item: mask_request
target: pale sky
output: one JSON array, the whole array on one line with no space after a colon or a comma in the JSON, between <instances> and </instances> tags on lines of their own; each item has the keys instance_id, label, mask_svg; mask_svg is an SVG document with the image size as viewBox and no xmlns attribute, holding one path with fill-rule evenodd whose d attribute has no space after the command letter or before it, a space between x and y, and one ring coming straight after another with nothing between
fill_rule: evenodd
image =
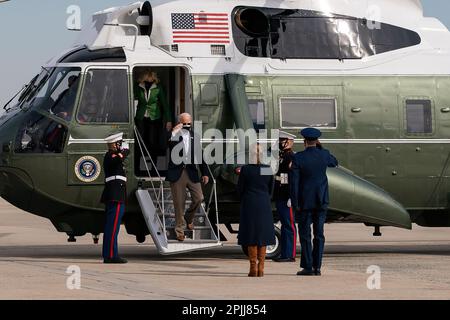
<instances>
[{"instance_id":1,"label":"pale sky","mask_svg":"<svg viewBox=\"0 0 450 320\"><path fill-rule=\"evenodd\" d=\"M68 17L66 11L69 6L74 4L80 6L83 23L89 21L92 13L109 7L135 2L131 0L17 0L0 4L0 113L4 104L26 83L40 70L40 66L51 58L70 46L76 38L79 33L66 30L66 21ZM436 17L450 28L450 0L422 0L426 16Z\"/></svg>"}]
</instances>

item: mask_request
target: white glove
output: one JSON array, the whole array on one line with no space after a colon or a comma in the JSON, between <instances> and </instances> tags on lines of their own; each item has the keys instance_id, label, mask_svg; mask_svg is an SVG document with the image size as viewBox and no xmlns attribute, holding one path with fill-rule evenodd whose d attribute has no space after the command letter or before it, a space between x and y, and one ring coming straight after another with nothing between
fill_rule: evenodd
<instances>
[{"instance_id":1,"label":"white glove","mask_svg":"<svg viewBox=\"0 0 450 320\"><path fill-rule=\"evenodd\" d=\"M291 199L288 199L287 204L287 205L290 209L292 206Z\"/></svg>"}]
</instances>

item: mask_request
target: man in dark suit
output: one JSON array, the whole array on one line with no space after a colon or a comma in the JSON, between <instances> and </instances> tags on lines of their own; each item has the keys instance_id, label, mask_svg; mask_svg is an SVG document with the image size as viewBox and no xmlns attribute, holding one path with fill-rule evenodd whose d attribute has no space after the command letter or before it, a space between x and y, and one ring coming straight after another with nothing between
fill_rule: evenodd
<instances>
[{"instance_id":1,"label":"man in dark suit","mask_svg":"<svg viewBox=\"0 0 450 320\"><path fill-rule=\"evenodd\" d=\"M301 247L301 265L302 270L296 274L300 276L321 275L321 266L325 240L324 233L324 224L326 220L327 212L327 208L329 203L328 186L328 182L326 171L328 167L334 167L338 166L338 162L334 156L327 150L323 149L318 139L322 135L319 130L312 128L308 128L301 131L301 134L304 138L305 150L296 154L293 160L291 170L292 179L291 190L291 198L292 206L296 215L296 219L299 225L299 231ZM313 224L314 241L312 246L311 239L311 224Z\"/></svg>"},{"instance_id":2,"label":"man in dark suit","mask_svg":"<svg viewBox=\"0 0 450 320\"><path fill-rule=\"evenodd\" d=\"M209 181L208 167L204 161L201 146L201 137L196 136L192 130L192 118L190 114L184 113L179 116L179 122L172 132L172 136L169 143L171 152L170 160L166 180L170 182L175 211L176 228L175 228L177 240L181 242L185 240L184 230L186 223L189 230L194 230L193 221L196 213L204 199L201 182L206 185ZM192 203L185 213L186 201L186 190L189 189L192 199ZM199 177L197 164L199 165L202 177Z\"/></svg>"}]
</instances>

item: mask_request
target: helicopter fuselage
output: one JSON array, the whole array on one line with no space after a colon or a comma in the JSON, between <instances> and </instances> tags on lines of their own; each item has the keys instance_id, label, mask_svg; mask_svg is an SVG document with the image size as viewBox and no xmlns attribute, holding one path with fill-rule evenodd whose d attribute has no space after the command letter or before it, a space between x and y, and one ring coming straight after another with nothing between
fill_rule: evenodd
<instances>
[{"instance_id":1,"label":"helicopter fuselage","mask_svg":"<svg viewBox=\"0 0 450 320\"><path fill-rule=\"evenodd\" d=\"M150 184L150 179L142 175L134 128L136 74L143 68L150 68L158 73L172 107L173 121L180 112L190 112L205 130L212 128L224 131L237 128L236 108L246 108L256 129L280 129L297 135L301 128L315 126L323 131L322 143L336 155L341 165L353 172L330 172L331 203L329 221L352 221L375 225L390 225L410 229L412 221L424 226L450 226L449 198L450 180L450 33L437 21L418 16L410 22L400 19L396 25L393 17L387 17L380 26L387 34L371 30L366 19L359 14L351 17L348 8L331 16L317 10L293 8L288 3L279 7L265 6L263 1L230 1L222 8L215 1L200 2L193 8L185 1L152 1L152 28L136 24L141 4L96 14L92 22L96 35L52 60L26 88L19 98L0 118L0 196L19 208L51 220L58 231L77 236L89 233L97 235L103 231L104 208L100 201L104 180L101 161L107 149L103 139L113 133L124 132L126 141L130 143L131 155L126 161L128 202L124 222L128 232L139 237L148 235L135 194L137 188ZM239 205L234 188L237 178L232 165L212 166L218 183L220 222L230 224L239 222ZM243 77L244 89L240 96L233 94L227 76L237 74ZM221 33L192 33L190 23L219 28ZM305 14L315 25L304 38L298 38L296 23L305 28ZM256 20L257 30L249 30L246 22ZM303 150L303 141L297 139L295 151ZM223 157L234 157L235 148ZM302 48L309 40L312 47ZM312 33L320 28L321 34ZM231 142L222 141L224 147Z\"/></svg>"}]
</instances>

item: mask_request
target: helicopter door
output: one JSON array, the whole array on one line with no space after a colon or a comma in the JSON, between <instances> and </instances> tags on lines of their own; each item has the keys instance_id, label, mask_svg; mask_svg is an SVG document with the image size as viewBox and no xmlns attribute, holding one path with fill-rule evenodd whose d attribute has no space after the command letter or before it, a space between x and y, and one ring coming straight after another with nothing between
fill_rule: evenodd
<instances>
[{"instance_id":1,"label":"helicopter door","mask_svg":"<svg viewBox=\"0 0 450 320\"><path fill-rule=\"evenodd\" d=\"M142 110L142 103L154 101L156 95L158 95L158 107L160 114L161 124L157 124L157 129L154 129L154 120L150 121L150 117L147 113L144 116L140 113L141 120L135 121L138 135L145 141L142 146L143 151L139 150L139 146L136 135L134 158L135 156L134 169L136 177L147 177L148 174L146 170L148 168L152 177L156 177L158 175L165 176L168 166L170 153L167 142L169 132L166 130L164 121L169 120L175 126L179 114L186 112L192 113L191 89L189 78L189 71L183 67L179 66L147 66L141 65L133 68L133 86L135 99L134 104L133 116L138 114L138 109ZM150 73L156 79L155 84L141 79ZM149 151L151 158L147 155L144 157L146 147Z\"/></svg>"},{"instance_id":2,"label":"helicopter door","mask_svg":"<svg viewBox=\"0 0 450 320\"><path fill-rule=\"evenodd\" d=\"M90 67L83 76L83 86L79 100L79 104L74 123L69 135L68 148L68 179L69 184L103 184L103 173L101 169L103 158L106 151L106 146L103 139L114 133L123 132L125 143L132 136L130 110L131 110L130 85L128 67Z\"/></svg>"}]
</instances>

